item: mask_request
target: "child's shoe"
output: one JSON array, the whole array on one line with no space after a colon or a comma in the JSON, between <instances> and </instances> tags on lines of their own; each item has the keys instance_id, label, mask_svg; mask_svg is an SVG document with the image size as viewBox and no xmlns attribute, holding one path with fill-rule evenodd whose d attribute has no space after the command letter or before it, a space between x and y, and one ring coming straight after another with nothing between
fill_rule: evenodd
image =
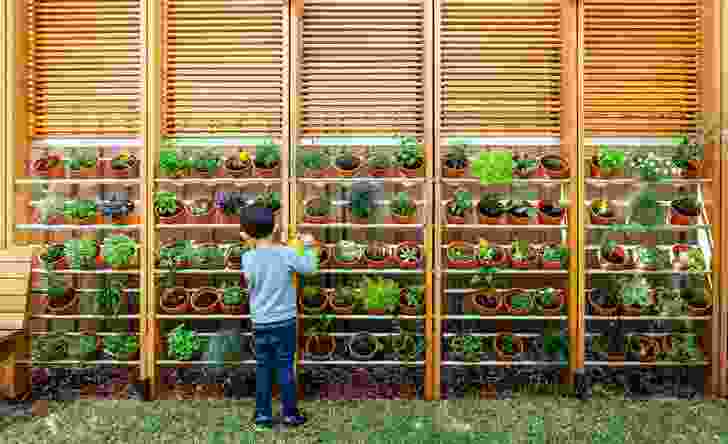
<instances>
[{"instance_id":1,"label":"child's shoe","mask_svg":"<svg viewBox=\"0 0 728 444\"><path fill-rule=\"evenodd\" d=\"M299 410L296 414L288 416L284 416L282 422L284 425L293 427L302 425L306 423L307 419L304 415L303 416Z\"/></svg>"},{"instance_id":2,"label":"child's shoe","mask_svg":"<svg viewBox=\"0 0 728 444\"><path fill-rule=\"evenodd\" d=\"M255 431L267 431L272 430L273 424L272 418L260 418L254 417L254 421L255 427L254 426Z\"/></svg>"}]
</instances>

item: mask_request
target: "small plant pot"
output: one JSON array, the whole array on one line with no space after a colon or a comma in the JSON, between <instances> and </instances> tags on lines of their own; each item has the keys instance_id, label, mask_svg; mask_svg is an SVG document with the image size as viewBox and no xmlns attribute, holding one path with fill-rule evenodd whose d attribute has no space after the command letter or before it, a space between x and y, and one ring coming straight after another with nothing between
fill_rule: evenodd
<instances>
[{"instance_id":1,"label":"small plant pot","mask_svg":"<svg viewBox=\"0 0 728 444\"><path fill-rule=\"evenodd\" d=\"M657 357L661 350L660 345L660 341L655 338L651 337L643 336L639 336L640 347L639 356L641 362L655 362Z\"/></svg>"},{"instance_id":2,"label":"small plant pot","mask_svg":"<svg viewBox=\"0 0 728 444\"><path fill-rule=\"evenodd\" d=\"M447 165L446 161L443 166L443 173L444 177L451 178L461 178L465 176L468 170L469 166L469 162L465 162L465 167L461 168L452 168Z\"/></svg>"},{"instance_id":3,"label":"small plant pot","mask_svg":"<svg viewBox=\"0 0 728 444\"><path fill-rule=\"evenodd\" d=\"M640 271L656 271L657 269L657 264L655 263L643 263L640 259L638 254L635 254L635 267Z\"/></svg>"},{"instance_id":4,"label":"small plant pot","mask_svg":"<svg viewBox=\"0 0 728 444\"><path fill-rule=\"evenodd\" d=\"M336 348L336 342L335 337L327 335L316 335L306 337L304 349L306 353L316 360L330 360Z\"/></svg>"},{"instance_id":5,"label":"small plant pot","mask_svg":"<svg viewBox=\"0 0 728 444\"><path fill-rule=\"evenodd\" d=\"M420 314L420 310L421 306L417 305L417 306L408 305L407 299L406 294L407 296L407 289L402 289L400 295L400 314L407 316L416 316Z\"/></svg>"},{"instance_id":6,"label":"small plant pot","mask_svg":"<svg viewBox=\"0 0 728 444\"><path fill-rule=\"evenodd\" d=\"M538 297L534 297L534 301L535 305L539 307L543 312L544 316L558 316L561 314L562 308L565 302L565 290L559 289L557 291L556 298L557 296L556 302L547 307L542 305Z\"/></svg>"},{"instance_id":7,"label":"small plant pot","mask_svg":"<svg viewBox=\"0 0 728 444\"><path fill-rule=\"evenodd\" d=\"M319 254L319 261L318 263L320 268L326 268L331 262L331 250L329 246L316 241L314 245L318 248Z\"/></svg>"},{"instance_id":8,"label":"small plant pot","mask_svg":"<svg viewBox=\"0 0 728 444\"><path fill-rule=\"evenodd\" d=\"M226 158L223 164L223 168L225 176L237 178L250 177L253 171L253 162L249 159L243 163L245 165L241 168L231 168L231 161L236 159L234 158Z\"/></svg>"},{"instance_id":9,"label":"small plant pot","mask_svg":"<svg viewBox=\"0 0 728 444\"><path fill-rule=\"evenodd\" d=\"M498 360L503 361L509 361L513 359L515 353L520 353L524 351L524 344L522 339L518 337L508 334L498 333L495 338L495 350ZM503 345L502 341L504 336L512 336L513 340L513 352L507 352L503 350Z\"/></svg>"},{"instance_id":10,"label":"small plant pot","mask_svg":"<svg viewBox=\"0 0 728 444\"><path fill-rule=\"evenodd\" d=\"M356 360L368 361L373 359L378 353L382 351L382 344L376 337L371 335L368 333L358 333L351 337L347 345L348 351L351 357ZM373 339L374 344L368 342Z\"/></svg>"},{"instance_id":11,"label":"small plant pot","mask_svg":"<svg viewBox=\"0 0 728 444\"><path fill-rule=\"evenodd\" d=\"M188 212L188 208L185 204L178 200L177 203L177 212L175 215L167 216L161 216L155 206L154 212L157 217L160 224L184 224L186 221Z\"/></svg>"},{"instance_id":12,"label":"small plant pot","mask_svg":"<svg viewBox=\"0 0 728 444\"><path fill-rule=\"evenodd\" d=\"M115 265L109 265L110 269L118 271L123 270L138 269L140 262L140 252L138 248L136 252L131 256L130 256L126 264Z\"/></svg>"},{"instance_id":13,"label":"small plant pot","mask_svg":"<svg viewBox=\"0 0 728 444\"><path fill-rule=\"evenodd\" d=\"M702 176L703 171L703 161L701 160L692 159L688 161L688 168L675 168L675 175L679 178L695 179Z\"/></svg>"},{"instance_id":14,"label":"small plant pot","mask_svg":"<svg viewBox=\"0 0 728 444\"><path fill-rule=\"evenodd\" d=\"M107 169L109 173L112 177L119 178L128 178L132 177L136 175L136 170L139 164L138 161L134 155L129 155L129 165L124 168L112 168L112 162L108 161L107 165Z\"/></svg>"},{"instance_id":15,"label":"small plant pot","mask_svg":"<svg viewBox=\"0 0 728 444\"><path fill-rule=\"evenodd\" d=\"M31 170L35 176L38 176L52 178L65 178L65 169L64 164L61 158L57 157L59 163L55 166L50 168L46 165L48 165L48 157L43 157L45 158L38 159L34 161L31 167Z\"/></svg>"},{"instance_id":16,"label":"small plant pot","mask_svg":"<svg viewBox=\"0 0 728 444\"><path fill-rule=\"evenodd\" d=\"M330 293L324 289L320 289L320 301L315 303L314 305L307 305L303 294L300 298L300 305L303 311L308 314L319 314L325 312L330 302Z\"/></svg>"},{"instance_id":17,"label":"small plant pot","mask_svg":"<svg viewBox=\"0 0 728 444\"><path fill-rule=\"evenodd\" d=\"M681 256L682 253L686 253L690 250L690 246L683 244L679 244L673 246L672 250L673 256L672 264L675 271L683 271L688 269L688 264L687 260L682 261Z\"/></svg>"},{"instance_id":18,"label":"small plant pot","mask_svg":"<svg viewBox=\"0 0 728 444\"><path fill-rule=\"evenodd\" d=\"M698 211L698 215L692 215L688 214L684 211L672 204L670 207L670 223L673 225L691 225L695 224L700 211Z\"/></svg>"},{"instance_id":19,"label":"small plant pot","mask_svg":"<svg viewBox=\"0 0 728 444\"><path fill-rule=\"evenodd\" d=\"M397 261L399 268L404 269L416 269L422 260L422 250L419 245L415 242L410 241L406 241L398 244L395 254L395 260ZM401 259L400 252L405 248L417 248L417 260L413 261Z\"/></svg>"},{"instance_id":20,"label":"small plant pot","mask_svg":"<svg viewBox=\"0 0 728 444\"><path fill-rule=\"evenodd\" d=\"M617 255L622 258L622 262L615 262L611 261L604 257L601 251L599 251L599 264L601 269L610 271L623 270L629 268L633 265L632 258L632 254L620 246L616 247Z\"/></svg>"},{"instance_id":21,"label":"small plant pot","mask_svg":"<svg viewBox=\"0 0 728 444\"><path fill-rule=\"evenodd\" d=\"M391 215L392 219L395 224L407 224L411 225L416 223L417 218L416 220L417 215L416 214L411 216L402 216L394 214Z\"/></svg>"},{"instance_id":22,"label":"small plant pot","mask_svg":"<svg viewBox=\"0 0 728 444\"><path fill-rule=\"evenodd\" d=\"M386 314L386 308L367 308L367 313L368 315L377 316L381 316Z\"/></svg>"},{"instance_id":23,"label":"small plant pot","mask_svg":"<svg viewBox=\"0 0 728 444\"><path fill-rule=\"evenodd\" d=\"M526 259L515 259L513 256L512 250L509 254L510 260L510 265L512 269L526 270L530 269L537 268L538 262L538 256L533 248L529 247L528 256Z\"/></svg>"},{"instance_id":24,"label":"small plant pot","mask_svg":"<svg viewBox=\"0 0 728 444\"><path fill-rule=\"evenodd\" d=\"M366 260L368 268L381 269L387 268L391 265L392 259L390 255L386 254L384 258L380 259L371 259L366 253L366 251L364 256Z\"/></svg>"},{"instance_id":25,"label":"small plant pot","mask_svg":"<svg viewBox=\"0 0 728 444\"><path fill-rule=\"evenodd\" d=\"M215 219L215 216L217 209L212 201L208 199L197 199L188 210L188 214L187 218L191 224L212 224ZM195 206L200 205L205 203L209 204L208 205L208 209L206 213L202 215L193 215L192 210Z\"/></svg>"},{"instance_id":26,"label":"small plant pot","mask_svg":"<svg viewBox=\"0 0 728 444\"><path fill-rule=\"evenodd\" d=\"M254 165L254 170L255 176L263 178L273 178L279 175L280 166L280 162L277 162L273 167L269 168L263 167L258 165Z\"/></svg>"},{"instance_id":27,"label":"small plant pot","mask_svg":"<svg viewBox=\"0 0 728 444\"><path fill-rule=\"evenodd\" d=\"M230 215L225 214L222 210L218 209L214 220L216 224L225 225L240 225L240 214Z\"/></svg>"},{"instance_id":28,"label":"small plant pot","mask_svg":"<svg viewBox=\"0 0 728 444\"><path fill-rule=\"evenodd\" d=\"M387 177L394 177L396 174L396 170L393 168L385 168L381 169L373 168L369 167L369 175L372 177L382 178Z\"/></svg>"},{"instance_id":29,"label":"small plant pot","mask_svg":"<svg viewBox=\"0 0 728 444\"><path fill-rule=\"evenodd\" d=\"M528 294L527 290L523 289L513 289L505 293L503 300L503 305L506 310L510 315L517 316L527 316L530 312L533 305L533 300L532 296ZM520 309L514 309L512 306L512 298L517 295L521 295L526 294L529 299L529 307Z\"/></svg>"},{"instance_id":30,"label":"small plant pot","mask_svg":"<svg viewBox=\"0 0 728 444\"><path fill-rule=\"evenodd\" d=\"M399 166L399 171L401 176L409 178L416 178L422 176L425 164L422 160L419 165L415 168L407 168L403 166Z\"/></svg>"},{"instance_id":31,"label":"small plant pot","mask_svg":"<svg viewBox=\"0 0 728 444\"><path fill-rule=\"evenodd\" d=\"M542 225L560 225L566 214L566 209L561 209L561 215L555 216L553 211L549 211L552 207L542 200L538 205L538 211L537 215L538 223Z\"/></svg>"},{"instance_id":32,"label":"small plant pot","mask_svg":"<svg viewBox=\"0 0 728 444\"><path fill-rule=\"evenodd\" d=\"M447 260L448 268L459 269L472 269L478 267L478 262L476 258L476 247L466 242L462 241L454 241L447 245L446 251L450 251L451 248L460 248L470 252L473 256L473 259L467 260L455 259L451 259L448 255Z\"/></svg>"},{"instance_id":33,"label":"small plant pot","mask_svg":"<svg viewBox=\"0 0 728 444\"><path fill-rule=\"evenodd\" d=\"M454 203L454 201L449 201L446 205L446 219L448 224L455 225L460 225L465 224L466 220L466 216L455 216L451 215L449 209L453 207Z\"/></svg>"},{"instance_id":34,"label":"small plant pot","mask_svg":"<svg viewBox=\"0 0 728 444\"><path fill-rule=\"evenodd\" d=\"M592 291L586 291L586 297L588 302L591 306L593 310L596 315L601 316L615 316L619 309L619 305L616 304L611 306L602 305L598 303L594 300L593 293Z\"/></svg>"},{"instance_id":35,"label":"small plant pot","mask_svg":"<svg viewBox=\"0 0 728 444\"><path fill-rule=\"evenodd\" d=\"M510 262L510 257L506 249L502 247L498 246L494 246L498 251L497 258L493 260L484 259L479 257L478 260L479 265L485 267L505 268Z\"/></svg>"},{"instance_id":36,"label":"small plant pot","mask_svg":"<svg viewBox=\"0 0 728 444\"><path fill-rule=\"evenodd\" d=\"M487 399L491 400L497 398L497 392L496 388L494 384L481 384L480 386L479 393L480 399Z\"/></svg>"},{"instance_id":37,"label":"small plant pot","mask_svg":"<svg viewBox=\"0 0 728 444\"><path fill-rule=\"evenodd\" d=\"M502 213L497 216L484 214L478 209L478 218L479 224L484 225L503 225L507 217L505 213Z\"/></svg>"},{"instance_id":38,"label":"small plant pot","mask_svg":"<svg viewBox=\"0 0 728 444\"><path fill-rule=\"evenodd\" d=\"M347 305L341 305L337 303L336 296L336 289L326 289L329 293L329 302L332 309L336 314L343 315L349 315L353 313L354 309L354 301L353 301Z\"/></svg>"},{"instance_id":39,"label":"small plant pot","mask_svg":"<svg viewBox=\"0 0 728 444\"><path fill-rule=\"evenodd\" d=\"M358 156L354 156L355 164L353 165L353 169L344 169L340 167L338 163L338 159L335 160L334 165L335 170L338 177L347 177L347 178L355 176L361 169L365 164L364 159Z\"/></svg>"},{"instance_id":40,"label":"small plant pot","mask_svg":"<svg viewBox=\"0 0 728 444\"><path fill-rule=\"evenodd\" d=\"M235 315L239 314L243 314L245 304L228 305L221 301L220 305L221 307L221 311L226 314L231 314Z\"/></svg>"},{"instance_id":41,"label":"small plant pot","mask_svg":"<svg viewBox=\"0 0 728 444\"><path fill-rule=\"evenodd\" d=\"M47 295L43 297L44 302L47 312L55 315L72 314L78 311L79 297L79 293L73 288L70 287L65 289L64 297L60 298L55 298L51 299Z\"/></svg>"},{"instance_id":42,"label":"small plant pot","mask_svg":"<svg viewBox=\"0 0 728 444\"><path fill-rule=\"evenodd\" d=\"M416 385L412 384L399 384L398 389L399 387L399 399L409 400L413 400L417 399L417 390Z\"/></svg>"},{"instance_id":43,"label":"small plant pot","mask_svg":"<svg viewBox=\"0 0 728 444\"><path fill-rule=\"evenodd\" d=\"M47 262L40 257L38 257L38 264L48 264L51 269L56 270L62 270L67 268L67 264L65 256L61 256L61 257L57 259L52 262ZM54 247L63 246L63 244L51 244L50 247Z\"/></svg>"},{"instance_id":44,"label":"small plant pot","mask_svg":"<svg viewBox=\"0 0 728 444\"><path fill-rule=\"evenodd\" d=\"M99 176L99 171L98 164L94 166L89 168L82 167L76 170L69 170L69 174L71 178L94 178Z\"/></svg>"},{"instance_id":45,"label":"small plant pot","mask_svg":"<svg viewBox=\"0 0 728 444\"><path fill-rule=\"evenodd\" d=\"M548 155L541 158L539 166L541 174L546 177L554 179L564 179L569 177L569 165L567 161L562 156L554 155ZM561 163L561 167L556 170L548 168L544 165L544 161L549 159L558 159Z\"/></svg>"},{"instance_id":46,"label":"small plant pot","mask_svg":"<svg viewBox=\"0 0 728 444\"><path fill-rule=\"evenodd\" d=\"M190 301L193 311L199 314L209 314L217 312L221 301L221 297L220 293L217 289L210 287L202 287L192 294Z\"/></svg>"},{"instance_id":47,"label":"small plant pot","mask_svg":"<svg viewBox=\"0 0 728 444\"><path fill-rule=\"evenodd\" d=\"M541 265L543 269L548 270L558 270L565 269L565 264L564 264L560 261L548 261L542 260Z\"/></svg>"},{"instance_id":48,"label":"small plant pot","mask_svg":"<svg viewBox=\"0 0 728 444\"><path fill-rule=\"evenodd\" d=\"M529 225L531 221L530 217L528 216L517 216L510 213L508 213L507 216L507 220L509 225Z\"/></svg>"},{"instance_id":49,"label":"small plant pot","mask_svg":"<svg viewBox=\"0 0 728 444\"><path fill-rule=\"evenodd\" d=\"M470 308L482 316L494 316L502 309L503 299L503 295L495 290L482 290L474 292L470 295Z\"/></svg>"},{"instance_id":50,"label":"small plant pot","mask_svg":"<svg viewBox=\"0 0 728 444\"><path fill-rule=\"evenodd\" d=\"M693 305L688 302L687 309L688 315L693 317L708 316L712 311L712 304L707 303L700 305Z\"/></svg>"},{"instance_id":51,"label":"small plant pot","mask_svg":"<svg viewBox=\"0 0 728 444\"><path fill-rule=\"evenodd\" d=\"M334 262L335 265L340 268L355 268L361 265L362 261L361 258L356 260L350 261L349 262L338 260L340 259L335 259Z\"/></svg>"},{"instance_id":52,"label":"small plant pot","mask_svg":"<svg viewBox=\"0 0 728 444\"><path fill-rule=\"evenodd\" d=\"M161 297L160 308L165 312L171 314L182 314L186 313L190 310L190 306L188 290L183 287L172 287L164 290Z\"/></svg>"},{"instance_id":53,"label":"small plant pot","mask_svg":"<svg viewBox=\"0 0 728 444\"><path fill-rule=\"evenodd\" d=\"M641 316L643 309L649 306L657 303L656 296L656 291L652 288L648 293L648 305L644 307L639 306L619 304L620 310L625 316Z\"/></svg>"}]
</instances>

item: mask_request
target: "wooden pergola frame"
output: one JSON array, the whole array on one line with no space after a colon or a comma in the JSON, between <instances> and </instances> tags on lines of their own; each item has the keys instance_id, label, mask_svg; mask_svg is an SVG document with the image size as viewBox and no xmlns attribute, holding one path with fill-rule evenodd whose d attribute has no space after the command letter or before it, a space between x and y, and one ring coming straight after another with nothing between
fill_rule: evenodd
<instances>
[{"instance_id":1,"label":"wooden pergola frame","mask_svg":"<svg viewBox=\"0 0 728 444\"><path fill-rule=\"evenodd\" d=\"M22 0L2 2L0 30L3 40L0 50L0 72L5 73L0 90L0 175L6 178L0 184L0 218L4 225L0 231L0 248L6 248L14 242L15 207L30 193L15 193L14 177L22 174L24 165L14 154L29 144L24 76L27 43ZM561 13L562 52L561 89L561 151L577 169L571 174L576 186L570 186L570 202L581 202L585 192L583 102L583 27L584 16L578 0L562 0ZM728 397L728 370L726 366L728 327L728 308L725 277L728 273L728 214L724 200L728 198L728 152L722 140L706 143L706 153L710 153L709 172L715 185L709 197L721 211L713 221L712 237L715 241L713 283L716 297L714 315L711 322L709 393ZM162 54L161 9L158 1L142 0L145 59L142 143L146 148L143 175L146 179L142 191L144 231L141 240L145 246L155 245L154 214L148 210L154 188L153 166L160 146L162 125L160 107ZM728 45L723 42L728 39L720 24L728 24L728 0L704 0L705 52L701 83L704 87L700 103L713 124L728 129ZM584 340L585 278L584 232L585 216L582 211L570 211L569 216L569 247L580 253L570 258L569 322L571 351L569 365L571 373L584 367ZM427 288L426 330L431 346L427 348L426 399L439 399L440 387L441 325L440 280L433 270L440 270L441 258L432 251L441 241L439 218L433 217L427 231L426 244L430 252L425 277ZM428 159L439 159L440 146L439 49L439 0L425 0L426 60L426 113L425 143ZM147 247L140 263L145 277L140 284L144 297L141 304L140 327L143 340L141 371L143 376L156 380L158 340L157 323L153 317L155 300L152 296L154 251ZM298 139L299 104L296 91L298 80L298 35L304 0L290 0L289 35L288 112L284 119L286 148L294 147ZM289 233L295 232L296 202L290 201L288 170L283 172L283 195L285 220L289 221ZM440 196L435 184L440 174L431 160L427 165L427 183L439 203ZM282 149L283 161L288 165L288 149Z\"/></svg>"}]
</instances>

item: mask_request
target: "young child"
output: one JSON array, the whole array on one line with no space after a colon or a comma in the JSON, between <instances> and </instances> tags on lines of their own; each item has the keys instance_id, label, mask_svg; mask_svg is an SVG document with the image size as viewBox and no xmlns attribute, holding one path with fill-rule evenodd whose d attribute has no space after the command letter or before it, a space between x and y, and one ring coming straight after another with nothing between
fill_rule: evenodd
<instances>
[{"instance_id":1,"label":"young child","mask_svg":"<svg viewBox=\"0 0 728 444\"><path fill-rule=\"evenodd\" d=\"M283 424L293 426L301 425L307 421L297 408L297 393L293 370L293 364L297 343L296 317L297 313L297 296L292 280L292 273L310 273L316 271L318 264L318 254L312 246L313 238L310 234L300 237L304 244L304 255L299 255L297 251L273 240L274 218L270 209L255 206L241 209L241 238L246 241L253 240L255 247L241 257L241 268L248 285L257 363L256 376L256 410L254 420L257 428L267 429L272 427L272 370L276 370L281 393Z\"/></svg>"}]
</instances>

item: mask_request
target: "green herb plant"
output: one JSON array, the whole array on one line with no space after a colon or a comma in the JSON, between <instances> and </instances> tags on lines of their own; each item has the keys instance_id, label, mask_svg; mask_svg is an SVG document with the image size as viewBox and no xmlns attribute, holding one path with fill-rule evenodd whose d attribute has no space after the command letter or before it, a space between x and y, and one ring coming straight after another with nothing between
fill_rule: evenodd
<instances>
[{"instance_id":1,"label":"green herb plant","mask_svg":"<svg viewBox=\"0 0 728 444\"><path fill-rule=\"evenodd\" d=\"M70 147L66 149L67 164L69 168L74 171L78 171L82 168L94 168L97 164L98 154L96 149L88 147Z\"/></svg>"},{"instance_id":2,"label":"green herb plant","mask_svg":"<svg viewBox=\"0 0 728 444\"><path fill-rule=\"evenodd\" d=\"M67 201L65 202L63 211L65 216L70 219L77 220L84 220L89 219L95 216L97 212L97 203L91 200L81 199Z\"/></svg>"},{"instance_id":3,"label":"green herb plant","mask_svg":"<svg viewBox=\"0 0 728 444\"><path fill-rule=\"evenodd\" d=\"M389 312L393 312L399 304L400 296L400 288L398 283L391 279L385 279L381 277L371 278L367 277L364 281L363 291L366 295L366 305L368 309L384 309Z\"/></svg>"},{"instance_id":4,"label":"green herb plant","mask_svg":"<svg viewBox=\"0 0 728 444\"><path fill-rule=\"evenodd\" d=\"M49 222L50 218L62 215L64 213L65 205L65 197L62 193L46 192L43 198L36 203L31 204L38 210L39 219L41 223L46 224Z\"/></svg>"},{"instance_id":5,"label":"green herb plant","mask_svg":"<svg viewBox=\"0 0 728 444\"><path fill-rule=\"evenodd\" d=\"M177 205L178 201L176 193L172 192L160 191L155 194L154 199L154 206L160 216L166 217L167 216L173 216L177 213L178 209Z\"/></svg>"},{"instance_id":6,"label":"green herb plant","mask_svg":"<svg viewBox=\"0 0 728 444\"><path fill-rule=\"evenodd\" d=\"M513 175L513 161L512 152L508 151L482 151L477 159L473 160L471 169L474 176L479 177L482 185L497 184L507 184L512 183Z\"/></svg>"},{"instance_id":7,"label":"green herb plant","mask_svg":"<svg viewBox=\"0 0 728 444\"><path fill-rule=\"evenodd\" d=\"M103 343L104 345L104 352L120 360L126 360L139 350L139 338L135 335L110 335L104 337Z\"/></svg>"},{"instance_id":8,"label":"green herb plant","mask_svg":"<svg viewBox=\"0 0 728 444\"><path fill-rule=\"evenodd\" d=\"M277 166L280 161L280 146L274 143L270 137L261 144L256 145L255 152L255 167L271 169Z\"/></svg>"},{"instance_id":9,"label":"green herb plant","mask_svg":"<svg viewBox=\"0 0 728 444\"><path fill-rule=\"evenodd\" d=\"M414 203L407 192L403 191L396 194L391 204L391 209L392 213L398 216L405 217L410 217L416 214L416 207Z\"/></svg>"},{"instance_id":10,"label":"green herb plant","mask_svg":"<svg viewBox=\"0 0 728 444\"><path fill-rule=\"evenodd\" d=\"M167 334L168 353L171 357L179 360L186 361L191 360L194 354L201 351L202 347L202 341L196 332L190 329L184 324L180 324Z\"/></svg>"},{"instance_id":11,"label":"green herb plant","mask_svg":"<svg viewBox=\"0 0 728 444\"><path fill-rule=\"evenodd\" d=\"M97 251L97 242L93 239L71 239L64 242L64 254L71 269L88 269L95 268L95 262Z\"/></svg>"},{"instance_id":12,"label":"green herb plant","mask_svg":"<svg viewBox=\"0 0 728 444\"><path fill-rule=\"evenodd\" d=\"M447 208L448 214L455 217L464 217L466 211L470 210L473 206L472 199L473 201L473 197L471 192L463 190L459 190L455 192L454 198L451 204Z\"/></svg>"},{"instance_id":13,"label":"green herb plant","mask_svg":"<svg viewBox=\"0 0 728 444\"><path fill-rule=\"evenodd\" d=\"M257 196L256 201L258 203L274 212L278 211L281 207L281 196L280 192L267 190Z\"/></svg>"},{"instance_id":14,"label":"green herb plant","mask_svg":"<svg viewBox=\"0 0 728 444\"><path fill-rule=\"evenodd\" d=\"M418 169L424 162L424 154L422 145L417 143L416 138L412 137L402 137L400 140L400 146L399 150L396 154L396 161L398 165L408 169Z\"/></svg>"},{"instance_id":15,"label":"green herb plant","mask_svg":"<svg viewBox=\"0 0 728 444\"><path fill-rule=\"evenodd\" d=\"M109 264L114 269L124 268L132 265L132 261L138 253L139 247L136 241L128 236L124 235L113 235L104 239L102 246L102 253L105 263Z\"/></svg>"}]
</instances>

